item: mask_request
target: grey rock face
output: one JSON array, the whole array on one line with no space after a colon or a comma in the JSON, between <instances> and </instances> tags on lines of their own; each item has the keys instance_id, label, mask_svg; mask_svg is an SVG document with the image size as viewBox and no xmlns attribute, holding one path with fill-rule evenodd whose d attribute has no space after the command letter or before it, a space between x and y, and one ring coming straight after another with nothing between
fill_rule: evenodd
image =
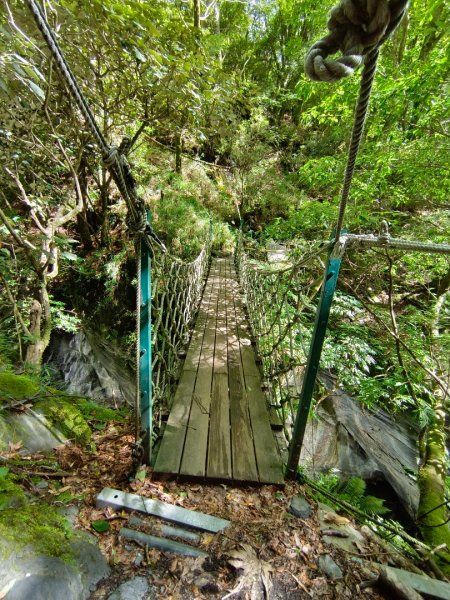
<instances>
[{"instance_id":1,"label":"grey rock face","mask_svg":"<svg viewBox=\"0 0 450 600\"><path fill-rule=\"evenodd\" d=\"M333 579L339 579L343 577L342 569L337 565L330 555L326 554L320 556L318 561L318 565L320 569L324 574Z\"/></svg>"},{"instance_id":2,"label":"grey rock face","mask_svg":"<svg viewBox=\"0 0 450 600\"><path fill-rule=\"evenodd\" d=\"M76 334L53 334L46 356L46 360L50 365L58 370L67 387L68 392L108 403L121 404L125 402L132 405L134 401L135 389L134 380L124 365L124 357L118 354L116 348L102 339L100 335L81 331Z\"/></svg>"},{"instance_id":3,"label":"grey rock face","mask_svg":"<svg viewBox=\"0 0 450 600\"><path fill-rule=\"evenodd\" d=\"M40 600L45 600L63 598L66 600L77 600L80 596L80 590L75 586L71 585L69 581L60 579L59 575L56 577L45 575L31 575L17 582L6 596L6 600L23 600L27 599Z\"/></svg>"},{"instance_id":4,"label":"grey rock face","mask_svg":"<svg viewBox=\"0 0 450 600\"><path fill-rule=\"evenodd\" d=\"M22 452L31 453L41 451L49 451L67 441L64 435L54 427L50 423L44 416L36 412L30 413L10 414L5 417L1 428L2 442L3 446L21 441L23 445Z\"/></svg>"},{"instance_id":5,"label":"grey rock face","mask_svg":"<svg viewBox=\"0 0 450 600\"><path fill-rule=\"evenodd\" d=\"M292 498L289 510L294 515L301 518L309 518L312 513L312 508L306 499L302 496L297 495Z\"/></svg>"},{"instance_id":6,"label":"grey rock face","mask_svg":"<svg viewBox=\"0 0 450 600\"><path fill-rule=\"evenodd\" d=\"M6 556L0 563L0 592L7 592L4 600L86 600L90 595L98 582L109 574L109 568L97 545L88 534L78 534L71 543L72 562L65 562L62 558L35 555L32 547L20 548L16 549L12 543L0 540L0 556Z\"/></svg>"},{"instance_id":7,"label":"grey rock face","mask_svg":"<svg viewBox=\"0 0 450 600\"><path fill-rule=\"evenodd\" d=\"M151 589L146 578L142 577L136 577L122 584L109 596L108 600L146 600L152 597L150 594Z\"/></svg>"}]
</instances>

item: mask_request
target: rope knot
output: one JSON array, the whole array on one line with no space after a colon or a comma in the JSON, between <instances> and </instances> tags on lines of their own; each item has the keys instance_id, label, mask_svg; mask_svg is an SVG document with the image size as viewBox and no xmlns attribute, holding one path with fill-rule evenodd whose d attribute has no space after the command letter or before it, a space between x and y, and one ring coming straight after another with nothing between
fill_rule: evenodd
<instances>
[{"instance_id":1,"label":"rope knot","mask_svg":"<svg viewBox=\"0 0 450 600\"><path fill-rule=\"evenodd\" d=\"M330 33L312 46L305 59L305 72L310 79L317 81L325 81L332 82L351 75L362 63L368 53L383 44L401 20L408 7L408 0L341 0L340 4L333 8L327 25ZM339 51L343 54L336 59L327 58Z\"/></svg>"},{"instance_id":2,"label":"rope knot","mask_svg":"<svg viewBox=\"0 0 450 600\"><path fill-rule=\"evenodd\" d=\"M128 228L131 233L135 235L144 233L146 229L147 225L147 215L144 203L139 197L135 212L128 211L126 219L126 223Z\"/></svg>"},{"instance_id":3,"label":"rope knot","mask_svg":"<svg viewBox=\"0 0 450 600\"><path fill-rule=\"evenodd\" d=\"M103 163L106 168L110 168L114 166L114 164L120 161L120 153L118 148L116 145L112 145L110 146L109 146L107 151L103 156Z\"/></svg>"}]
</instances>

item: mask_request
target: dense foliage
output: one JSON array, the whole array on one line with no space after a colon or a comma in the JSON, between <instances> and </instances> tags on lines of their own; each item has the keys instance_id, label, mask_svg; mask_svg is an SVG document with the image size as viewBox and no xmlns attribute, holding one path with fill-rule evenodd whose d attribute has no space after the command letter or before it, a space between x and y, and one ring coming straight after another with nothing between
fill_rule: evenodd
<instances>
[{"instance_id":1,"label":"dense foliage","mask_svg":"<svg viewBox=\"0 0 450 600\"><path fill-rule=\"evenodd\" d=\"M129 161L153 217L156 230L174 252L185 259L194 256L202 245L210 215L214 220L215 252L232 250L234 226L242 219L244 230L263 244L270 239L295 243L329 238L334 225L359 77L331 85L311 83L302 72L307 48L323 34L331 0L263 0L247 3L234 0L182 1L59 0L51 3L44 0L43 7L72 69L106 139L117 145L126 133L134 139ZM0 366L40 365L53 328L75 331L81 321L103 323L111 336L131 348L134 300L129 291L134 275L133 241L125 235L125 208L82 117L68 94L23 1L5 0L0 31L0 288ZM450 270L448 257L379 250L352 250L346 258L322 361L365 406L407 412L422 431L422 461L432 454L442 479L446 469L444 419L449 400L450 354ZM372 96L363 146L358 160L345 225L351 232L377 232L383 219L388 221L393 236L439 243L448 242L450 227L449 103L448 98L450 44L448 3L441 0L415 3L391 39L384 45ZM314 311L306 311L302 327L311 329ZM439 448L438 457L432 452L430 439Z\"/></svg>"}]
</instances>

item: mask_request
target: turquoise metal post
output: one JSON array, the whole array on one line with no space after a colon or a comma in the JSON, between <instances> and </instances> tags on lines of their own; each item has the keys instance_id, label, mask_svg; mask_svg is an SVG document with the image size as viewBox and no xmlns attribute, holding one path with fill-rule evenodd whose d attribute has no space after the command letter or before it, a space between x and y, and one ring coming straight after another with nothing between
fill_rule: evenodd
<instances>
[{"instance_id":1,"label":"turquoise metal post","mask_svg":"<svg viewBox=\"0 0 450 600\"><path fill-rule=\"evenodd\" d=\"M327 262L319 305L317 312L308 358L303 380L299 406L297 412L293 434L290 446L286 474L286 478L295 480L306 427L312 401L313 393L320 362L321 354L333 299L337 282L343 254L345 250L345 238L341 237L334 246L333 250Z\"/></svg>"},{"instance_id":2,"label":"turquoise metal post","mask_svg":"<svg viewBox=\"0 0 450 600\"><path fill-rule=\"evenodd\" d=\"M143 461L150 465L152 454L152 354L151 347L152 335L151 312L151 252L145 243L141 243L141 293L140 344L139 376L140 388L140 414L141 440L143 451ZM149 222L152 216L149 212L148 216Z\"/></svg>"}]
</instances>

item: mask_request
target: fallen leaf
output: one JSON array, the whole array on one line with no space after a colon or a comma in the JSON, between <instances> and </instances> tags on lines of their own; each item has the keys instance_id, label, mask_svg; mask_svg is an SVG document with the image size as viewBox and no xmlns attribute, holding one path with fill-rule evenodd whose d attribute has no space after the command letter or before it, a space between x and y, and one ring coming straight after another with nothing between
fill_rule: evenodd
<instances>
[{"instance_id":1,"label":"fallen leaf","mask_svg":"<svg viewBox=\"0 0 450 600\"><path fill-rule=\"evenodd\" d=\"M337 525L343 525L350 524L350 520L345 517L339 515L335 513L325 513L323 520L327 523L333 523Z\"/></svg>"},{"instance_id":2,"label":"fallen leaf","mask_svg":"<svg viewBox=\"0 0 450 600\"><path fill-rule=\"evenodd\" d=\"M243 590L249 590L251 600L258 600L262 597L269 597L271 586L272 588L271 577L274 568L267 562L259 559L254 549L248 544L241 544L241 550L235 550L229 553L230 558L227 562L237 570L242 570L243 572L240 576L238 585L228 594L222 599L224 600L238 594ZM260 596L262 592L265 596Z\"/></svg>"},{"instance_id":3,"label":"fallen leaf","mask_svg":"<svg viewBox=\"0 0 450 600\"><path fill-rule=\"evenodd\" d=\"M103 533L108 531L112 528L109 522L104 520L96 520L91 523L92 528L97 532L99 533Z\"/></svg>"},{"instance_id":4,"label":"fallen leaf","mask_svg":"<svg viewBox=\"0 0 450 600\"><path fill-rule=\"evenodd\" d=\"M21 441L19 441L15 443L11 442L9 442L9 449L11 453L14 453L21 449L23 446L23 442Z\"/></svg>"}]
</instances>

